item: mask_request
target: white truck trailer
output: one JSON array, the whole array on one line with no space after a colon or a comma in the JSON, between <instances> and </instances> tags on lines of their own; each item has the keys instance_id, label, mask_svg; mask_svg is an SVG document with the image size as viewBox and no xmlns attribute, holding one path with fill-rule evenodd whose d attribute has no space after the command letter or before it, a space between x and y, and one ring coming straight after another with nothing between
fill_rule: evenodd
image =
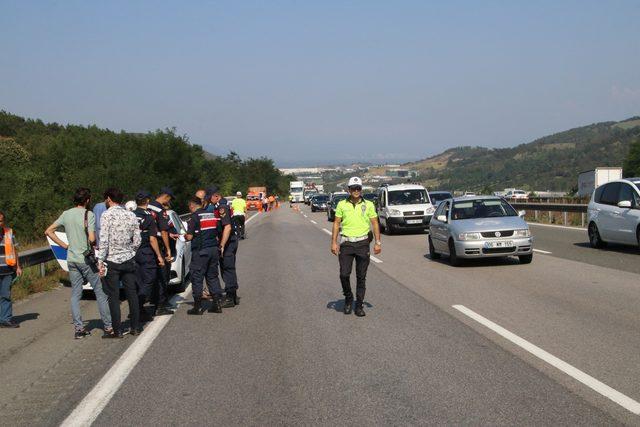
<instances>
[{"instance_id":1,"label":"white truck trailer","mask_svg":"<svg viewBox=\"0 0 640 427\"><path fill-rule=\"evenodd\" d=\"M580 197L589 197L596 188L608 182L623 178L623 170L619 167L600 167L593 170L586 171L579 174L578 181L578 190L577 195Z\"/></svg>"},{"instance_id":2,"label":"white truck trailer","mask_svg":"<svg viewBox=\"0 0 640 427\"><path fill-rule=\"evenodd\" d=\"M290 194L292 197L291 201L296 203L300 202L304 202L304 193L305 185L303 181L291 181L290 184Z\"/></svg>"}]
</instances>

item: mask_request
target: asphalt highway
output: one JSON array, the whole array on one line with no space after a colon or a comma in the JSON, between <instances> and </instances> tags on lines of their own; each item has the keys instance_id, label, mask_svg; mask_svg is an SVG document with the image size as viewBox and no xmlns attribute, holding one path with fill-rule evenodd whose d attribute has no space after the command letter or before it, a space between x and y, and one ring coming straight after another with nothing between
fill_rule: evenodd
<instances>
[{"instance_id":1,"label":"asphalt highway","mask_svg":"<svg viewBox=\"0 0 640 427\"><path fill-rule=\"evenodd\" d=\"M28 377L28 370L17 355L37 361L67 351L77 352L90 366L74 374L70 360L54 382L61 391L58 399L45 398L46 416L22 424L55 425L77 413L90 413L95 425L285 425L334 424L615 425L640 425L640 416L633 413L640 396L640 339L637 335L639 275L631 264L638 254L627 250L594 251L578 244L585 231L533 226L536 247L541 249L530 265L520 265L515 259L473 262L458 268L428 258L426 234L383 236L383 253L375 257L369 268L365 318L343 315L337 258L329 253L329 224L324 213L312 213L302 205L300 213L287 207L255 217L248 226L248 239L241 242L238 259L241 304L220 314L186 315L191 298L187 291L179 311L161 326L149 326L142 336L111 344L93 338L80 345L56 330L21 341L17 337L0 364L0 375L11 379L11 396L0 398L0 417L16 424L38 406L24 401L33 393L47 389L47 373L56 373L56 364L21 384L19 372ZM122 380L111 383L108 398L100 398L100 384L115 377ZM602 259L623 259L611 269ZM81 377L63 388L64 378ZM62 290L41 297L44 302L59 294ZM133 358L136 345L145 350Z\"/></svg>"}]
</instances>

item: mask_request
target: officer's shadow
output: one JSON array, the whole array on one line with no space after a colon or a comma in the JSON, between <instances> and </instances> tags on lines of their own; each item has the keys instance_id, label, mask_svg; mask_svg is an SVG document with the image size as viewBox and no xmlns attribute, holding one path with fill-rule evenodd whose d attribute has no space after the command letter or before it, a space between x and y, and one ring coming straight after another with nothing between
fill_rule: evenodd
<instances>
[{"instance_id":1,"label":"officer's shadow","mask_svg":"<svg viewBox=\"0 0 640 427\"><path fill-rule=\"evenodd\" d=\"M344 308L344 299L341 299L337 300L328 302L326 306L328 310L329 309L333 309L337 312L342 313ZM374 306L365 300L363 304L364 307L371 308Z\"/></svg>"}]
</instances>

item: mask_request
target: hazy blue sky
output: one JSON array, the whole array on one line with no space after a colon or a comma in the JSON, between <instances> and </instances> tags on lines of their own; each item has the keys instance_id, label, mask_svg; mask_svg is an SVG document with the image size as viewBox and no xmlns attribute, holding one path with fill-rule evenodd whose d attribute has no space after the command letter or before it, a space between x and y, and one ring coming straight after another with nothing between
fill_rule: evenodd
<instances>
[{"instance_id":1,"label":"hazy blue sky","mask_svg":"<svg viewBox=\"0 0 640 427\"><path fill-rule=\"evenodd\" d=\"M207 2L109 1L0 1L0 108L20 115L63 123L95 124L117 130L144 131L173 126L215 154L234 150L245 156L268 155L282 165L356 159L396 159L421 158L458 145L512 146L561 130L599 121L620 120L640 113L640 1L445 1L229 1Z\"/></svg>"}]
</instances>

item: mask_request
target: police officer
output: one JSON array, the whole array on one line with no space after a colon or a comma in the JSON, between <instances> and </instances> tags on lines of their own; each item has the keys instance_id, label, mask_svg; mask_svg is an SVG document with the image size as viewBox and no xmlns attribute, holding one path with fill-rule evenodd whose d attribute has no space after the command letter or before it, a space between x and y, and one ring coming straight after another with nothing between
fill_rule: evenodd
<instances>
[{"instance_id":1,"label":"police officer","mask_svg":"<svg viewBox=\"0 0 640 427\"><path fill-rule=\"evenodd\" d=\"M220 246L221 250L220 255L220 267L221 275L225 285L225 296L223 306L226 308L232 308L239 304L239 298L237 294L238 284L236 270L236 257L238 246L238 231L233 225L226 244ZM221 235L223 234L222 224L225 217L230 218L233 214L232 209L229 209L227 201L216 188L210 190L211 195L210 199L214 214L219 220L218 230Z\"/></svg>"},{"instance_id":2,"label":"police officer","mask_svg":"<svg viewBox=\"0 0 640 427\"><path fill-rule=\"evenodd\" d=\"M148 204L148 210L152 215L156 223L157 229L157 238L160 250L164 258L164 266L158 266L159 272L158 272L153 292L155 299L154 315L164 315L173 314L173 310L169 306L168 288L171 264L173 261L173 257L171 251L169 232L171 227L169 216L165 207L174 199L174 195L171 189L165 187L161 189L156 199Z\"/></svg>"},{"instance_id":3,"label":"police officer","mask_svg":"<svg viewBox=\"0 0 640 427\"><path fill-rule=\"evenodd\" d=\"M209 212L201 207L201 202L196 196L189 200L189 208L191 215L188 221L188 229L185 238L191 242L192 258L190 266L194 301L194 306L187 314L198 315L202 314L201 306L202 302L203 281L206 277L208 289L213 298L209 312L222 313L222 291L218 277L219 245L225 246L231 230L229 214L218 218L214 212ZM221 223L223 231L220 237L218 233L218 223Z\"/></svg>"},{"instance_id":4,"label":"police officer","mask_svg":"<svg viewBox=\"0 0 640 427\"><path fill-rule=\"evenodd\" d=\"M158 242L158 231L156 223L151 213L148 209L148 205L151 200L151 195L148 191L140 190L136 195L135 201L137 208L133 211L137 218L140 226L141 238L141 244L137 251L135 256L136 266L136 276L138 291L138 297L141 316L140 320L144 322L154 319L144 310L144 304L150 299L154 284L156 283L159 272L159 268L163 268L165 264L164 256L162 254Z\"/></svg>"},{"instance_id":5,"label":"police officer","mask_svg":"<svg viewBox=\"0 0 640 427\"><path fill-rule=\"evenodd\" d=\"M351 314L353 303L353 295L350 283L350 277L354 259L356 264L356 275L357 281L355 314L360 317L365 316L363 305L366 287L366 275L370 259L370 243L372 238L371 227L375 238L374 253L378 255L381 251L380 231L376 212L373 203L362 198L362 180L358 177L351 177L348 182L348 186L350 197L339 202L336 208L335 218L332 235L331 252L339 257L340 273L340 278L345 299L344 314ZM341 231L342 243L338 246L338 235Z\"/></svg>"},{"instance_id":6,"label":"police officer","mask_svg":"<svg viewBox=\"0 0 640 427\"><path fill-rule=\"evenodd\" d=\"M242 198L242 194L239 190L236 194L236 198L231 202L232 216L232 224L237 232L238 238L245 240L245 226L246 204L246 200Z\"/></svg>"}]
</instances>

